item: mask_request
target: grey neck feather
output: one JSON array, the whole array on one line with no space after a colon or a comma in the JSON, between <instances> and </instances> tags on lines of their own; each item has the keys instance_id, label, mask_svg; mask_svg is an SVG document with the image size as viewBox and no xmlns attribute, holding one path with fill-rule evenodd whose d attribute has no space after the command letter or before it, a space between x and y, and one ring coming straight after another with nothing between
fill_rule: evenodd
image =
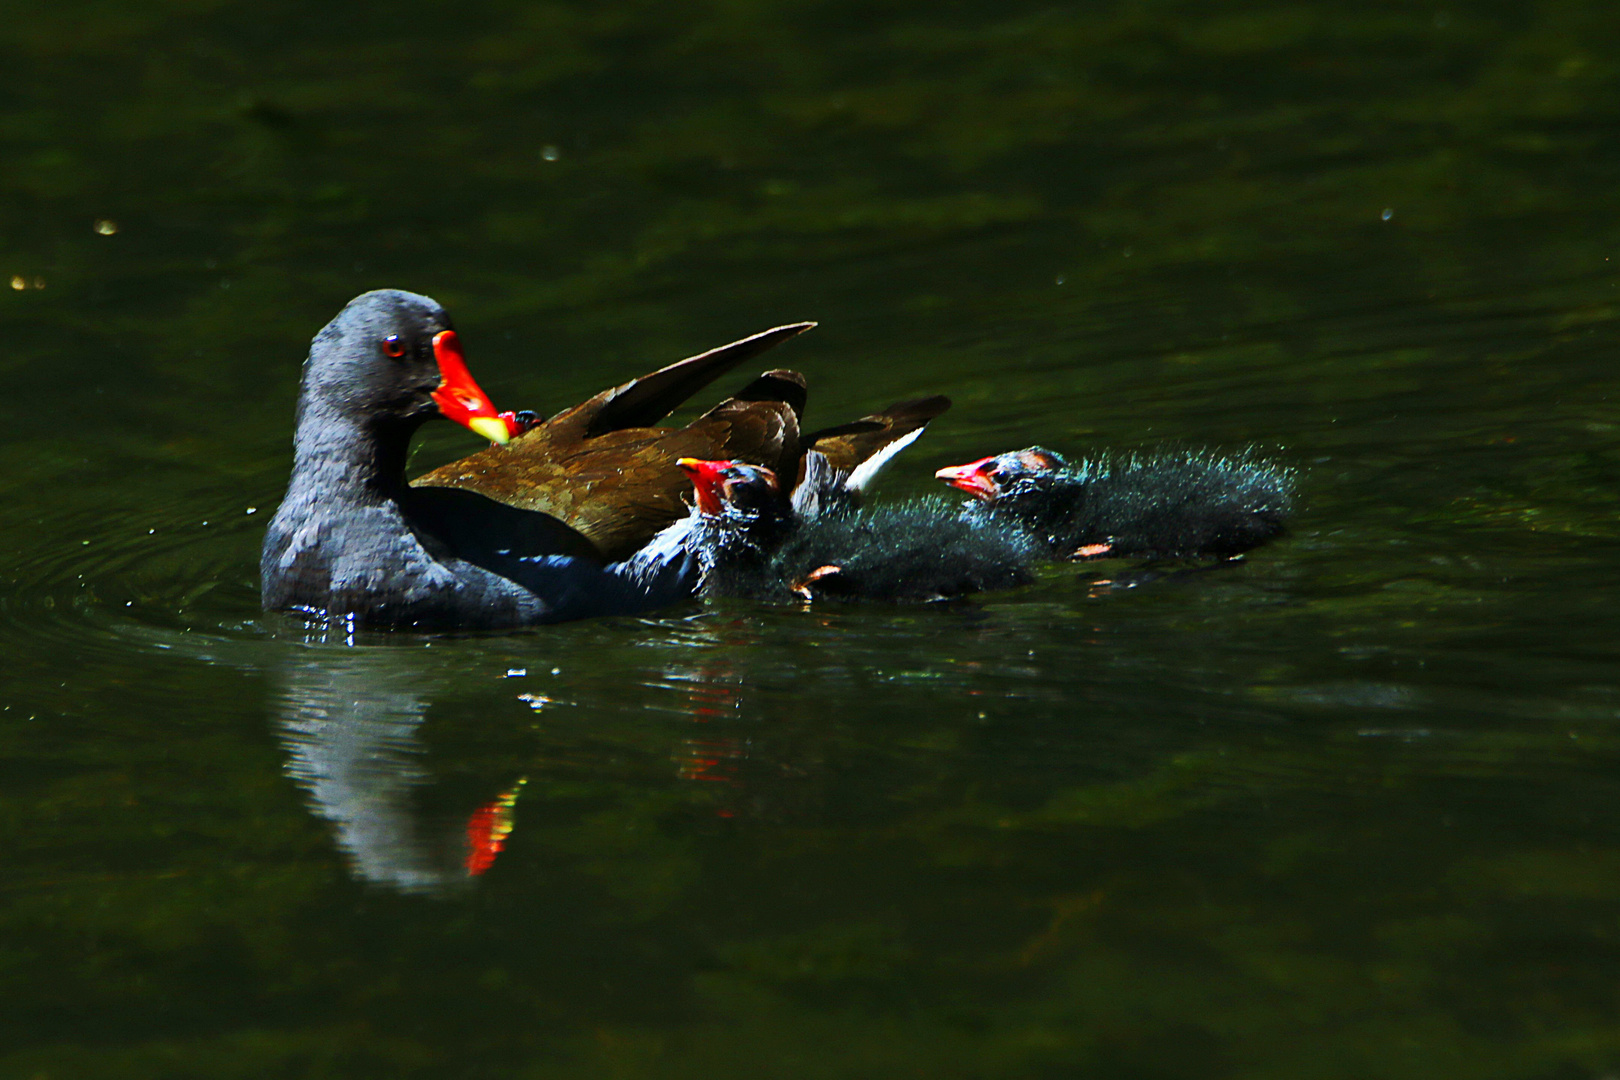
<instances>
[{"instance_id":1,"label":"grey neck feather","mask_svg":"<svg viewBox=\"0 0 1620 1080\"><path fill-rule=\"evenodd\" d=\"M295 437L295 458L289 494L303 490L319 490L324 498L332 498L341 492L368 493L380 499L396 498L405 488L405 460L411 430L395 419L391 429L376 421L366 422L318 400L307 401L298 412Z\"/></svg>"}]
</instances>

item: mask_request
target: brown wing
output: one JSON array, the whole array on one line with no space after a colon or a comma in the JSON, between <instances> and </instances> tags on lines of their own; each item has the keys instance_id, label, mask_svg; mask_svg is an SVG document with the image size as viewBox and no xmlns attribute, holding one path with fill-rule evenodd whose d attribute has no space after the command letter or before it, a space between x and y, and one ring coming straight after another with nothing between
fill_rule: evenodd
<instances>
[{"instance_id":1,"label":"brown wing","mask_svg":"<svg viewBox=\"0 0 1620 1080\"><path fill-rule=\"evenodd\" d=\"M803 376L794 371L775 370L766 372L703 416L703 420L724 420L732 425L724 447L727 458L766 466L779 473L796 466L800 453L800 418L807 399L807 389Z\"/></svg>"},{"instance_id":2,"label":"brown wing","mask_svg":"<svg viewBox=\"0 0 1620 1080\"><path fill-rule=\"evenodd\" d=\"M768 378L777 374L781 391L803 398L803 379L792 373L768 373L748 385L760 400L753 408L739 406L725 415L707 417L684 429L650 427L726 371L815 325L805 322L778 327L678 362L608 390L554 416L503 448L492 448L433 471L413 482L416 486L465 488L509 505L553 514L588 537L609 558L624 558L684 512L682 498L690 482L675 463L682 456L711 458L732 454L779 454L783 438L779 402L770 401ZM795 409L791 437L797 439Z\"/></svg>"},{"instance_id":3,"label":"brown wing","mask_svg":"<svg viewBox=\"0 0 1620 1080\"><path fill-rule=\"evenodd\" d=\"M707 385L741 363L817 325L813 322L802 322L774 328L675 363L598 394L583 403L556 414L545 423L578 438L593 438L615 430L653 426Z\"/></svg>"},{"instance_id":4,"label":"brown wing","mask_svg":"<svg viewBox=\"0 0 1620 1080\"><path fill-rule=\"evenodd\" d=\"M797 416L801 417L807 402L807 386L804 377L795 371L783 369L774 369L765 372L733 395L726 404L733 401L757 402L762 401L780 402L788 405Z\"/></svg>"},{"instance_id":5,"label":"brown wing","mask_svg":"<svg viewBox=\"0 0 1620 1080\"><path fill-rule=\"evenodd\" d=\"M691 479L677 464L681 458L691 457L709 460L739 460L776 468L785 454L797 455L798 417L790 404L771 400L749 402L729 400L685 428L658 431L657 437L613 451L597 451L598 444L633 432L618 432L585 442L585 450L571 458L577 470L570 470L568 483L548 487L558 509L550 511L590 538L609 559L622 559L641 547L658 531L687 513L691 491Z\"/></svg>"},{"instance_id":6,"label":"brown wing","mask_svg":"<svg viewBox=\"0 0 1620 1080\"><path fill-rule=\"evenodd\" d=\"M685 428L624 428L581 439L574 424L543 423L503 448L491 448L437 469L414 481L417 486L466 488L512 506L550 513L589 538L607 559L622 559L646 543L657 531L685 514L690 480L677 464L679 458L736 459L777 468L786 455L797 455L798 407L804 399L804 379L792 371L768 372Z\"/></svg>"}]
</instances>

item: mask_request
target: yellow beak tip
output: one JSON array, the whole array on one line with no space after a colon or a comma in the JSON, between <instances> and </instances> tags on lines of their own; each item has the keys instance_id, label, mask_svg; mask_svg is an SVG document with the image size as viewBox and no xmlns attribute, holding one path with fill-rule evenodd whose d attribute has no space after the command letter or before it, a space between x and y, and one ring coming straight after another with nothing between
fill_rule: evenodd
<instances>
[{"instance_id":1,"label":"yellow beak tip","mask_svg":"<svg viewBox=\"0 0 1620 1080\"><path fill-rule=\"evenodd\" d=\"M498 445L506 445L510 440L510 434L506 423L501 419L494 417L474 417L467 421L466 426L475 433Z\"/></svg>"}]
</instances>

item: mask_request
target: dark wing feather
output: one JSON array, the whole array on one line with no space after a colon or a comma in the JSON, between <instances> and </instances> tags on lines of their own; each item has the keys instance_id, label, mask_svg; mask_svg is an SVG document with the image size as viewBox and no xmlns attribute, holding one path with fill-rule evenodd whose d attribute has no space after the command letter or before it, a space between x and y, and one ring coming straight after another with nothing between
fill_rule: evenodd
<instances>
[{"instance_id":1,"label":"dark wing feather","mask_svg":"<svg viewBox=\"0 0 1620 1080\"><path fill-rule=\"evenodd\" d=\"M593 438L614 430L650 426L657 423L707 385L741 363L817 325L813 322L802 322L774 328L675 363L608 390L549 419L546 425L576 431L579 438Z\"/></svg>"},{"instance_id":2,"label":"dark wing feather","mask_svg":"<svg viewBox=\"0 0 1620 1080\"><path fill-rule=\"evenodd\" d=\"M801 417L807 402L807 387L805 378L799 372L783 369L774 369L763 373L732 396L728 401L745 401L749 402L768 401L778 402L788 405L797 417Z\"/></svg>"},{"instance_id":3,"label":"dark wing feather","mask_svg":"<svg viewBox=\"0 0 1620 1080\"><path fill-rule=\"evenodd\" d=\"M731 435L726 444L727 457L765 466L779 473L796 465L800 451L800 420L807 396L805 380L798 372L774 369L764 373L733 396L709 411L701 418L725 420L731 424Z\"/></svg>"}]
</instances>

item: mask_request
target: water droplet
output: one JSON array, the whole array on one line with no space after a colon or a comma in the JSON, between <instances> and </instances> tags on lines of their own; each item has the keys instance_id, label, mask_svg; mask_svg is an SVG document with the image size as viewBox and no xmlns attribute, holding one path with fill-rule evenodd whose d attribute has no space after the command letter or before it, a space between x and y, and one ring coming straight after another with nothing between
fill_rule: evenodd
<instances>
[{"instance_id":1,"label":"water droplet","mask_svg":"<svg viewBox=\"0 0 1620 1080\"><path fill-rule=\"evenodd\" d=\"M1393 208L1384 208L1380 214L1381 220L1387 221L1391 220L1393 213Z\"/></svg>"},{"instance_id":2,"label":"water droplet","mask_svg":"<svg viewBox=\"0 0 1620 1080\"><path fill-rule=\"evenodd\" d=\"M41 290L46 287L45 280L41 277L36 276L32 280L31 284L34 289Z\"/></svg>"},{"instance_id":3,"label":"water droplet","mask_svg":"<svg viewBox=\"0 0 1620 1080\"><path fill-rule=\"evenodd\" d=\"M97 219L94 223L94 230L97 234L105 236L110 236L118 233L118 227L117 223L110 219Z\"/></svg>"},{"instance_id":4,"label":"water droplet","mask_svg":"<svg viewBox=\"0 0 1620 1080\"><path fill-rule=\"evenodd\" d=\"M247 507L245 511L246 515L251 515L257 512L257 507Z\"/></svg>"},{"instance_id":5,"label":"water droplet","mask_svg":"<svg viewBox=\"0 0 1620 1080\"><path fill-rule=\"evenodd\" d=\"M542 148L540 156L544 160L548 162L554 162L560 159L560 149L554 145L547 145Z\"/></svg>"},{"instance_id":6,"label":"water droplet","mask_svg":"<svg viewBox=\"0 0 1620 1080\"><path fill-rule=\"evenodd\" d=\"M19 275L13 275L10 280L10 285L13 290L21 291L27 288L27 283L26 279Z\"/></svg>"},{"instance_id":7,"label":"water droplet","mask_svg":"<svg viewBox=\"0 0 1620 1080\"><path fill-rule=\"evenodd\" d=\"M563 670L559 667L555 667L551 669L551 673L553 676L560 675Z\"/></svg>"},{"instance_id":8,"label":"water droplet","mask_svg":"<svg viewBox=\"0 0 1620 1080\"><path fill-rule=\"evenodd\" d=\"M1055 285L1061 286L1065 284L1066 276L1060 275L1055 278Z\"/></svg>"}]
</instances>

